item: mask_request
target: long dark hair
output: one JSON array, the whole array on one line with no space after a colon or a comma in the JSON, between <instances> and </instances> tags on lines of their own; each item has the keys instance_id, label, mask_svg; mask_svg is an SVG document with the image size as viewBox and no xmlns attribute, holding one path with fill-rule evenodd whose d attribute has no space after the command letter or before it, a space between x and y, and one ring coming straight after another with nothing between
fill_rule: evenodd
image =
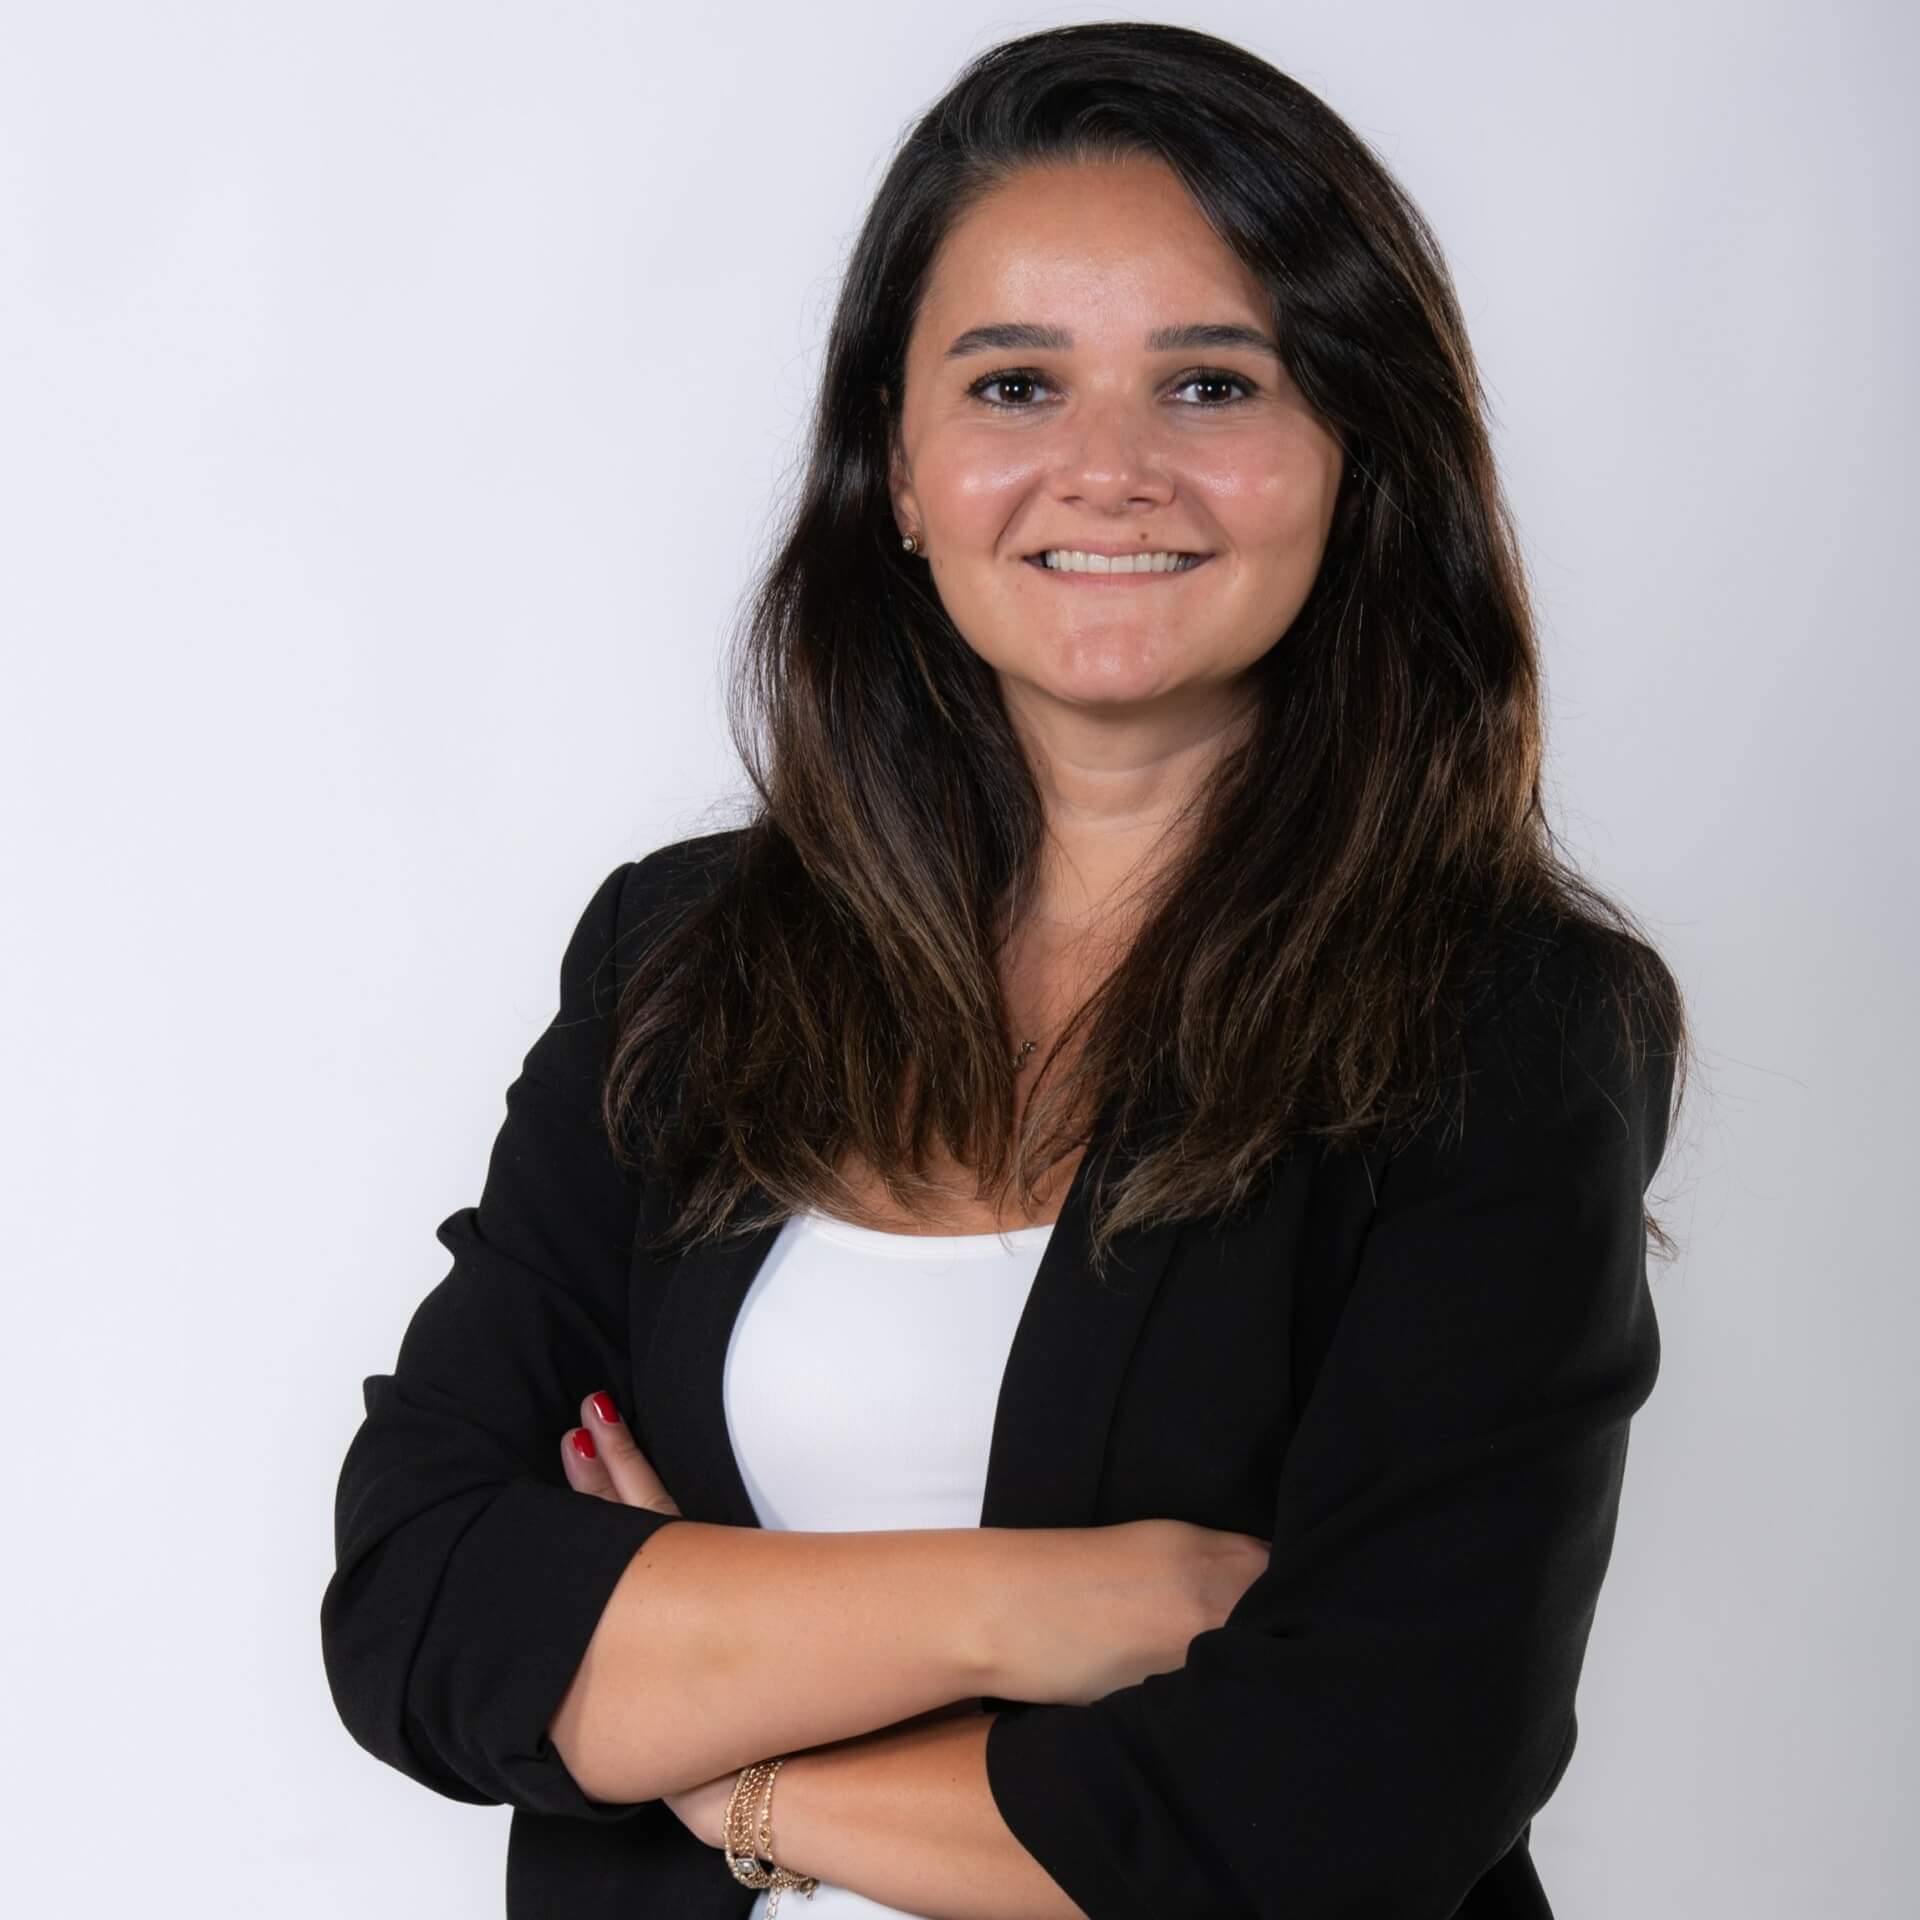
<instances>
[{"instance_id":1,"label":"long dark hair","mask_svg":"<svg viewBox=\"0 0 1920 1920\"><path fill-rule=\"evenodd\" d=\"M1040 31L975 58L900 144L854 244L831 327L803 482L737 635L729 717L758 802L747 825L708 839L710 874L636 963L621 1000L603 1115L623 1158L669 1176L677 1199L661 1246L762 1226L805 1205L839 1212L848 1197L834 1170L850 1148L910 1207L932 1142L1031 1210L1038 1180L1107 1120L1132 1145L1092 1211L1095 1269L1122 1227L1233 1211L1279 1157L1308 1138L1346 1149L1415 1130L1457 1086L1468 998L1496 936L1517 924L1589 941L1601 955L1629 1048L1673 1056L1678 1110L1687 1028L1678 984L1633 919L1576 873L1544 817L1542 679L1522 564L1494 466L1478 372L1440 248L1417 208L1362 141L1314 94L1241 47L1183 27L1111 22ZM1287 368L1360 474L1344 481L1319 575L1299 615L1253 669L1257 723L1218 767L1125 955L1040 1062L1041 1082L1018 1129L1013 1047L995 954L1028 899L1043 835L1042 800L989 668L954 628L923 564L902 553L887 480L910 331L941 238L983 197L1024 166L1144 155L1162 160L1270 296Z\"/></svg>"}]
</instances>

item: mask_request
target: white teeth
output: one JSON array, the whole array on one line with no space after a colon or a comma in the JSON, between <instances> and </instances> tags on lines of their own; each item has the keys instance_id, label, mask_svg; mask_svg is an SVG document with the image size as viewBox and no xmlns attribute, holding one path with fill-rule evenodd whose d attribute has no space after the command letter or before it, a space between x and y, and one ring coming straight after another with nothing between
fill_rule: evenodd
<instances>
[{"instance_id":1,"label":"white teeth","mask_svg":"<svg viewBox=\"0 0 1920 1920\"><path fill-rule=\"evenodd\" d=\"M1118 572L1127 573L1184 571L1199 563L1200 556L1178 554L1166 551L1113 557L1076 550L1046 550L1042 556L1043 564L1050 569L1098 573Z\"/></svg>"}]
</instances>

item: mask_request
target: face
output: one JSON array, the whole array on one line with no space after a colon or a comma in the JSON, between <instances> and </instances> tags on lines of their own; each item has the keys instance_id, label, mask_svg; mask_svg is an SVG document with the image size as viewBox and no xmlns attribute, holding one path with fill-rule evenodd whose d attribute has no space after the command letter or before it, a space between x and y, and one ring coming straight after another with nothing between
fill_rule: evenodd
<instances>
[{"instance_id":1,"label":"face","mask_svg":"<svg viewBox=\"0 0 1920 1920\"><path fill-rule=\"evenodd\" d=\"M900 529L916 533L940 598L963 638L998 671L1011 709L1200 720L1236 706L1235 683L1284 633L1306 599L1325 550L1344 462L1339 440L1305 403L1273 345L1272 311L1258 283L1208 225L1170 169L1150 159L1026 170L957 222L938 253L910 340L891 480ZM1100 571L1112 557L1182 555L1175 571Z\"/></svg>"}]
</instances>

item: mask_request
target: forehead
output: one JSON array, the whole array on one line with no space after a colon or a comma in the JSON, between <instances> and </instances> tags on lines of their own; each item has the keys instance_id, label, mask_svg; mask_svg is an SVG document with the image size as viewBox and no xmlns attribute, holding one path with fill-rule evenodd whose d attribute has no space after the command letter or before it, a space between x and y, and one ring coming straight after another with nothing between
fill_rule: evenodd
<instances>
[{"instance_id":1,"label":"forehead","mask_svg":"<svg viewBox=\"0 0 1920 1920\"><path fill-rule=\"evenodd\" d=\"M1269 324L1271 306L1259 282L1213 229L1175 174L1158 160L1130 156L1122 160L1040 166L1024 170L989 193L951 228L936 253L915 328L917 340L941 334L935 352L964 327L999 321L1070 325L1076 337L1110 331L1140 336L1148 325L1240 320Z\"/></svg>"}]
</instances>

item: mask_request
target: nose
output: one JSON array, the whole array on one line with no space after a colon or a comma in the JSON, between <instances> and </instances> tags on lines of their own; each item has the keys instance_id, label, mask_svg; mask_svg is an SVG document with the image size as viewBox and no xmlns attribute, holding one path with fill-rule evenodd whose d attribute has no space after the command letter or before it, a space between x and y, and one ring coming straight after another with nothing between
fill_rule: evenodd
<instances>
[{"instance_id":1,"label":"nose","mask_svg":"<svg viewBox=\"0 0 1920 1920\"><path fill-rule=\"evenodd\" d=\"M1056 476L1056 495L1067 504L1081 504L1102 512L1120 512L1133 505L1162 505L1171 498L1173 489L1158 450L1154 425L1124 400L1082 405L1066 435Z\"/></svg>"}]
</instances>

